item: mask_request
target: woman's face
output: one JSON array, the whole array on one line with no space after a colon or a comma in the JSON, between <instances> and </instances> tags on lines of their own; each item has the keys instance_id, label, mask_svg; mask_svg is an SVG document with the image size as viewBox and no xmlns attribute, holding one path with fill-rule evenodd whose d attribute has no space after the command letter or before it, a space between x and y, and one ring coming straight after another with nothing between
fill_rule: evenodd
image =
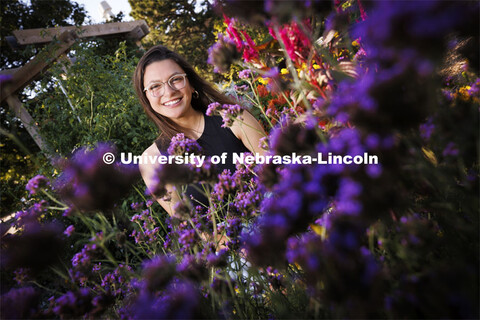
<instances>
[{"instance_id":1,"label":"woman's face","mask_svg":"<svg viewBox=\"0 0 480 320\"><path fill-rule=\"evenodd\" d=\"M177 90L172 89L167 83L167 81L176 75L185 73L184 71L177 63L170 59L159 61L157 61L150 64L145 68L144 77L144 88L148 88L163 83L164 88L163 95L154 98L149 89L145 93L147 98L153 110L162 115L171 119L175 122L185 116L194 111L191 105L192 94L195 90L191 86L187 77L186 83L184 88Z\"/></svg>"}]
</instances>

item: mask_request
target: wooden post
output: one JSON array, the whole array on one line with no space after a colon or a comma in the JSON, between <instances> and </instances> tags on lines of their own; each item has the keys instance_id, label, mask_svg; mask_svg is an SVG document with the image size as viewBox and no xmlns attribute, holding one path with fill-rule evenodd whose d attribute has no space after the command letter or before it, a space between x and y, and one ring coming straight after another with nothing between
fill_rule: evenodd
<instances>
[{"instance_id":1,"label":"wooden post","mask_svg":"<svg viewBox=\"0 0 480 320\"><path fill-rule=\"evenodd\" d=\"M40 134L37 126L33 118L30 114L24 107L16 95L11 95L7 98L7 102L11 110L15 113L16 117L20 119L25 127L27 131L33 139L37 145L42 151L48 157L53 154L47 143L45 141Z\"/></svg>"}]
</instances>

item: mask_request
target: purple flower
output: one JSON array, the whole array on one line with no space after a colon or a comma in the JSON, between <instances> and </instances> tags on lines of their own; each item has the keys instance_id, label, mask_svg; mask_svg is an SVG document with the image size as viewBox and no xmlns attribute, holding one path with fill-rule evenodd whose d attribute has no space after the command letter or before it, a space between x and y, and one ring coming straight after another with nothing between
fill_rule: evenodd
<instances>
[{"instance_id":1,"label":"purple flower","mask_svg":"<svg viewBox=\"0 0 480 320\"><path fill-rule=\"evenodd\" d=\"M199 282L208 278L209 273L206 265L206 261L203 259L201 257L189 254L185 254L181 262L177 266L177 270L179 274L186 278Z\"/></svg>"},{"instance_id":2,"label":"purple flower","mask_svg":"<svg viewBox=\"0 0 480 320\"><path fill-rule=\"evenodd\" d=\"M150 292L154 292L163 289L170 281L176 273L176 262L174 256L167 256L156 256L148 261L144 261L143 266L143 276L145 283L145 288Z\"/></svg>"},{"instance_id":3,"label":"purple flower","mask_svg":"<svg viewBox=\"0 0 480 320\"><path fill-rule=\"evenodd\" d=\"M28 269L24 268L19 268L14 271L14 279L19 286L23 285L30 277L30 273Z\"/></svg>"},{"instance_id":4,"label":"purple flower","mask_svg":"<svg viewBox=\"0 0 480 320\"><path fill-rule=\"evenodd\" d=\"M141 292L134 303L126 308L124 311L130 319L192 319L203 318L206 316L202 311L203 302L200 294L197 288L190 283L185 281L179 281L170 284L164 292L159 296L154 296L147 292Z\"/></svg>"},{"instance_id":5,"label":"purple flower","mask_svg":"<svg viewBox=\"0 0 480 320\"><path fill-rule=\"evenodd\" d=\"M144 203L143 202L137 203L139 202L134 202L136 203L131 203L130 207L135 211L139 211L142 207Z\"/></svg>"},{"instance_id":6,"label":"purple flower","mask_svg":"<svg viewBox=\"0 0 480 320\"><path fill-rule=\"evenodd\" d=\"M39 316L38 311L38 305L40 301L40 294L34 288L30 287L25 287L21 288L14 288L0 296L0 304L2 316L3 319L30 319L35 318Z\"/></svg>"},{"instance_id":7,"label":"purple flower","mask_svg":"<svg viewBox=\"0 0 480 320\"><path fill-rule=\"evenodd\" d=\"M72 264L72 265L76 270L85 271L85 272L89 270L92 263L92 258L97 257L100 252L100 248L95 244L91 243L85 245L80 252L76 253L71 260Z\"/></svg>"},{"instance_id":8,"label":"purple flower","mask_svg":"<svg viewBox=\"0 0 480 320\"><path fill-rule=\"evenodd\" d=\"M273 67L266 72L262 74L262 78L267 78L268 80L267 86L268 90L276 93L280 93L286 90L287 86L286 82L283 80L278 68L277 67Z\"/></svg>"},{"instance_id":9,"label":"purple flower","mask_svg":"<svg viewBox=\"0 0 480 320\"><path fill-rule=\"evenodd\" d=\"M33 178L29 180L26 186L26 188L30 193L30 195L38 194L36 193L45 188L50 184L48 179L44 176L42 175L38 175Z\"/></svg>"},{"instance_id":10,"label":"purple flower","mask_svg":"<svg viewBox=\"0 0 480 320\"><path fill-rule=\"evenodd\" d=\"M242 79L250 79L252 75L252 71L250 69L246 69L239 72L239 78Z\"/></svg>"},{"instance_id":11,"label":"purple flower","mask_svg":"<svg viewBox=\"0 0 480 320\"><path fill-rule=\"evenodd\" d=\"M216 115L220 111L221 105L221 104L217 102L213 102L208 105L206 113L209 116Z\"/></svg>"},{"instance_id":12,"label":"purple flower","mask_svg":"<svg viewBox=\"0 0 480 320\"><path fill-rule=\"evenodd\" d=\"M87 315L93 308L92 299L93 297L89 289L84 288L74 292L70 291L56 299L56 304L53 310L55 314L63 318L78 318Z\"/></svg>"},{"instance_id":13,"label":"purple flower","mask_svg":"<svg viewBox=\"0 0 480 320\"><path fill-rule=\"evenodd\" d=\"M102 288L113 295L117 297L122 298L130 294L133 289L134 281L128 281L133 278L133 272L131 266L124 266L123 264L119 264L119 266L112 272L106 274L103 278L101 284Z\"/></svg>"},{"instance_id":14,"label":"purple flower","mask_svg":"<svg viewBox=\"0 0 480 320\"><path fill-rule=\"evenodd\" d=\"M47 208L46 208L48 204L45 200L41 200L41 201L33 204L28 210L24 211L20 211L15 214L15 220L14 225L18 227L20 227L28 223L34 223L40 220L41 215L45 213Z\"/></svg>"},{"instance_id":15,"label":"purple flower","mask_svg":"<svg viewBox=\"0 0 480 320\"><path fill-rule=\"evenodd\" d=\"M139 177L138 167L116 164L106 164L104 160L104 155L108 153L115 153L114 147L104 143L97 145L96 149L88 151L85 147L79 150L69 159L65 163L63 171L61 175L57 180L55 185L61 196L78 210L91 211L97 210L106 211L112 209L117 201L128 193L132 185L136 182Z\"/></svg>"},{"instance_id":16,"label":"purple flower","mask_svg":"<svg viewBox=\"0 0 480 320\"><path fill-rule=\"evenodd\" d=\"M214 72L219 73L223 73L228 72L232 64L236 61L240 60L241 54L238 50L235 42L228 37L222 34L218 34L218 41L212 46L208 50L208 58L207 62L214 66Z\"/></svg>"},{"instance_id":17,"label":"purple flower","mask_svg":"<svg viewBox=\"0 0 480 320\"><path fill-rule=\"evenodd\" d=\"M65 229L64 234L68 236L69 237L75 232L75 228L74 225L71 225L66 228L68 229Z\"/></svg>"},{"instance_id":18,"label":"purple flower","mask_svg":"<svg viewBox=\"0 0 480 320\"><path fill-rule=\"evenodd\" d=\"M184 133L180 133L173 137L170 143L168 150L169 155L179 155L183 156L187 153L196 155L201 154L201 148L197 141L185 137Z\"/></svg>"},{"instance_id":19,"label":"purple flower","mask_svg":"<svg viewBox=\"0 0 480 320\"><path fill-rule=\"evenodd\" d=\"M454 142L449 142L443 151L443 156L458 156L459 152L458 148Z\"/></svg>"},{"instance_id":20,"label":"purple flower","mask_svg":"<svg viewBox=\"0 0 480 320\"><path fill-rule=\"evenodd\" d=\"M223 123L222 127L231 127L234 121L238 118L241 120L241 115L245 109L243 107L237 104L232 105L228 104L221 105L215 102L209 105L207 111L206 115L219 115L223 118Z\"/></svg>"},{"instance_id":21,"label":"purple flower","mask_svg":"<svg viewBox=\"0 0 480 320\"><path fill-rule=\"evenodd\" d=\"M222 249L217 253L211 253L207 255L207 266L211 267L222 268L226 266L227 265L228 251L227 249Z\"/></svg>"},{"instance_id":22,"label":"purple flower","mask_svg":"<svg viewBox=\"0 0 480 320\"><path fill-rule=\"evenodd\" d=\"M468 88L468 94L472 97L476 97L478 98L480 94L480 78L477 78L471 85L469 90Z\"/></svg>"},{"instance_id":23,"label":"purple flower","mask_svg":"<svg viewBox=\"0 0 480 320\"><path fill-rule=\"evenodd\" d=\"M425 141L429 140L434 131L435 127L435 126L433 123L433 118L431 117L429 117L426 122L420 125L420 135Z\"/></svg>"}]
</instances>

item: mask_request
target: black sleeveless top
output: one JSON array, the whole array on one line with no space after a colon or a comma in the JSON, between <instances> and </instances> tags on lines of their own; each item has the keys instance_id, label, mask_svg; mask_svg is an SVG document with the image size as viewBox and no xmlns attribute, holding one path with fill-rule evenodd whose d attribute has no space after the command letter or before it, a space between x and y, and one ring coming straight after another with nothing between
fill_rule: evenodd
<instances>
[{"instance_id":1,"label":"black sleeveless top","mask_svg":"<svg viewBox=\"0 0 480 320\"><path fill-rule=\"evenodd\" d=\"M235 165L233 162L233 153L250 152L241 141L233 133L230 128L226 128L222 127L223 122L221 116L210 116L204 115L205 124L203 133L197 140L197 142L202 148L204 155L210 156L217 155L219 156L226 151L227 155L225 164L220 163L215 165L219 173L228 168L232 174L235 170ZM203 204L206 206L210 205L209 204L208 200L203 193L199 192L194 186L188 186L186 192L189 197L194 199L192 203L195 205ZM162 148L159 140L157 139L155 143L160 152L165 155L168 154L167 150ZM201 184L196 184L196 186L202 190Z\"/></svg>"}]
</instances>

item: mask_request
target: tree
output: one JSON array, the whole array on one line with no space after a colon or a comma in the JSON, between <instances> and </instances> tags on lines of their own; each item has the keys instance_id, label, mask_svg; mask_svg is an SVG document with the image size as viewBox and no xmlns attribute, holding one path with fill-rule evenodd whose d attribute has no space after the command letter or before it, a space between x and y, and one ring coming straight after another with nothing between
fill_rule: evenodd
<instances>
[{"instance_id":1,"label":"tree","mask_svg":"<svg viewBox=\"0 0 480 320\"><path fill-rule=\"evenodd\" d=\"M132 8L131 16L137 19L142 19L146 21L150 28L151 33L144 39L144 46L148 48L154 45L162 44L183 55L201 72L211 75L213 68L207 64L208 49L215 41L215 35L213 32L215 24L221 23L221 19L215 13L209 1L184 0L172 1L138 0L128 0Z\"/></svg>"},{"instance_id":2,"label":"tree","mask_svg":"<svg viewBox=\"0 0 480 320\"><path fill-rule=\"evenodd\" d=\"M9 0L1 0L0 5L0 51L1 69L17 68L23 65L40 51L40 47L30 46L13 50L7 42L8 36L11 36L13 31L19 29L42 28L61 26L81 25L85 20L87 15L83 7L70 0L53 0L49 1L33 0L29 1ZM24 194L23 186L30 175L39 169L39 164L36 160L37 147L19 120L10 113L6 104L1 104L0 109L0 126L2 130L0 137L0 165L2 169L0 174L1 186L0 194L2 206L1 217L18 209L21 204L20 199ZM20 94L19 98L23 103L26 99L24 95Z\"/></svg>"},{"instance_id":3,"label":"tree","mask_svg":"<svg viewBox=\"0 0 480 320\"><path fill-rule=\"evenodd\" d=\"M37 52L37 48L30 47L27 51L12 50L7 43L7 37L12 35L12 31L19 29L42 28L61 26L81 25L85 20L87 15L83 7L76 3L69 0L53 0L49 1L31 0L30 4L17 0L2 0L0 3L0 14L1 18L0 29L1 47L0 54L2 65L2 69L22 66L27 61Z\"/></svg>"}]
</instances>

